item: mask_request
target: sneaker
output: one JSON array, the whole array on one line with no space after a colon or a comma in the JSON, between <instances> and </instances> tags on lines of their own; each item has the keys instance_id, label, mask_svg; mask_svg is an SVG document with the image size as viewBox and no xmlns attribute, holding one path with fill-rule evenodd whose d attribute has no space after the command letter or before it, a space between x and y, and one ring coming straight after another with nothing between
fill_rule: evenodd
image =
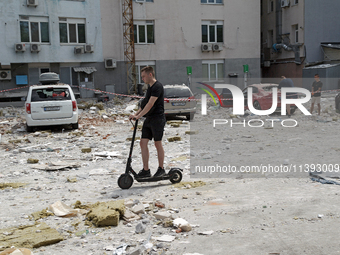
<instances>
[{"instance_id":1,"label":"sneaker","mask_svg":"<svg viewBox=\"0 0 340 255\"><path fill-rule=\"evenodd\" d=\"M142 169L142 171L141 169L137 175L139 178L144 178L151 177L150 169L146 170Z\"/></svg>"},{"instance_id":2,"label":"sneaker","mask_svg":"<svg viewBox=\"0 0 340 255\"><path fill-rule=\"evenodd\" d=\"M158 167L157 172L152 176L155 177L161 177L165 175L166 173L164 169L165 168Z\"/></svg>"}]
</instances>

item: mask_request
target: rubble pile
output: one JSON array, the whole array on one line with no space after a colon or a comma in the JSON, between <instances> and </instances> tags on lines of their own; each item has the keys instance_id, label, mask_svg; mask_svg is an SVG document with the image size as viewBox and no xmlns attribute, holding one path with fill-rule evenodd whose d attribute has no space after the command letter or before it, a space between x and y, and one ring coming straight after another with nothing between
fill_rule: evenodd
<instances>
[{"instance_id":1,"label":"rubble pile","mask_svg":"<svg viewBox=\"0 0 340 255\"><path fill-rule=\"evenodd\" d=\"M231 158L239 158L240 162L246 162L250 157L254 164L260 164L265 157L259 157L257 153L269 150L274 143L287 143L291 146L302 145L311 141L297 137L280 137L281 127L264 127L253 132L246 129L226 130L219 138L224 147L217 151L212 144L204 144L197 153L190 150L190 138L205 134L204 129L190 130L191 123L180 117L167 121L163 139L165 154L165 170L175 167L183 169L183 181L174 185L167 181L152 183L135 183L129 190L118 189L117 179L125 170L133 129L128 117L136 108L138 100L115 98L113 102L101 103L86 101L79 103L79 129L73 131L69 126L36 129L32 134L25 131L24 109L10 107L2 109L0 116L0 158L2 165L0 173L0 207L5 209L0 211L0 252L9 249L31 249L34 254L108 254L224 254L226 245L218 245L236 240L247 240L249 234L254 239L254 243L262 243L261 234L267 231L268 238L275 236L271 231L290 232L284 227L327 221L332 225L339 215L331 210L317 213L307 207L303 214L295 209L296 205L316 198L307 195L315 187L309 179L272 180L239 178L235 179L222 178L196 179L190 168L190 159L199 158L210 159L222 154L227 162ZM305 117L298 109L292 117L299 122L299 128L306 130L319 129L322 138L328 136L327 132L339 129L340 115L334 109L334 98L322 98L322 114ZM219 119L243 119L288 118L275 116L258 117L248 112L243 116L232 115L232 109L210 106L207 113ZM135 171L142 169L141 151L137 141L132 156L132 166ZM150 166L152 175L158 167L156 150L150 141ZM289 201L284 200L286 189L294 190L301 187L297 197L291 196ZM247 254L238 251L234 242L229 244L233 254ZM333 145L328 151L338 152L340 145ZM203 119L198 110L194 122ZM328 193L318 187L318 194ZM291 159L285 158L283 164L289 164ZM136 135L140 138L141 124ZM249 250L259 248L250 244ZM293 218L309 220L299 222ZM321 143L318 148L327 148ZM326 201L319 206L327 206Z\"/></svg>"}]
</instances>

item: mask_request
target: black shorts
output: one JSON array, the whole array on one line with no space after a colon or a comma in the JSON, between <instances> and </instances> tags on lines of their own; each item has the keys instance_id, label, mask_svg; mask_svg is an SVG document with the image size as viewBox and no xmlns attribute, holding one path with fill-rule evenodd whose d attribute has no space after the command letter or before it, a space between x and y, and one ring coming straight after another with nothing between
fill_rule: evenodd
<instances>
[{"instance_id":1,"label":"black shorts","mask_svg":"<svg viewBox=\"0 0 340 255\"><path fill-rule=\"evenodd\" d=\"M148 139L150 140L154 139L154 141L161 141L163 136L165 123L166 123L166 120L164 115L163 115L159 117L147 117L144 122L143 124L142 131L142 138Z\"/></svg>"}]
</instances>

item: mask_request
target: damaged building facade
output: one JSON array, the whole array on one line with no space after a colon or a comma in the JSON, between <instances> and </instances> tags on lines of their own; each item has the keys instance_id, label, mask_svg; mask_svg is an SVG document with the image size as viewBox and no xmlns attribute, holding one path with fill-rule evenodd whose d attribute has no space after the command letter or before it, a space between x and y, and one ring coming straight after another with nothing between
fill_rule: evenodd
<instances>
[{"instance_id":1,"label":"damaged building facade","mask_svg":"<svg viewBox=\"0 0 340 255\"><path fill-rule=\"evenodd\" d=\"M262 77L272 80L283 75L293 79L296 86L310 88L315 72L319 74L324 83L323 89L338 89L338 77L340 76L339 55L339 49L340 37L338 31L340 28L340 22L337 11L340 7L340 2L329 0L322 1L312 0L261 0L261 61Z\"/></svg>"},{"instance_id":2,"label":"damaged building facade","mask_svg":"<svg viewBox=\"0 0 340 255\"><path fill-rule=\"evenodd\" d=\"M0 0L0 33L4 36L0 37L1 48L0 53L1 74L0 85L1 90L36 84L41 73L51 71L60 74L61 82L73 85L79 85L107 91L107 85L114 85L115 92L128 93L127 79L126 56L124 46L124 22L123 3L129 2L133 11L134 42L136 83L142 83L139 73L143 66L150 65L155 67L157 78L164 84L185 83L194 87L196 81L212 83L220 82L229 83L242 87L245 71L249 82L257 81L260 76L260 1L241 2L237 0L226 1L220 0L153 1L149 0L127 1L95 0L91 1L83 0L31 0L9 1ZM188 78L187 67L191 67L192 72Z\"/></svg>"},{"instance_id":3,"label":"damaged building facade","mask_svg":"<svg viewBox=\"0 0 340 255\"><path fill-rule=\"evenodd\" d=\"M0 31L1 35L0 40L1 48L0 53L1 73L0 84L1 90L11 89L29 85L38 84L40 74L46 72L55 72L59 74L62 82L70 84L77 85L86 80L93 81L93 75L85 73L78 74L73 68L85 65L90 65L102 61L102 47L101 24L99 0L89 1L59 1L39 0L33 1L22 0L18 1L0 1Z\"/></svg>"}]
</instances>

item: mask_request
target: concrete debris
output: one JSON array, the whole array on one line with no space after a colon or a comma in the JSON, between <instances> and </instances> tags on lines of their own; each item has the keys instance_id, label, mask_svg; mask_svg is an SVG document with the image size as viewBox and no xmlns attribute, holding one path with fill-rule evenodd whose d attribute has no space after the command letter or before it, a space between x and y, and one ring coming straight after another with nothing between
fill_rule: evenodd
<instances>
[{"instance_id":1,"label":"concrete debris","mask_svg":"<svg viewBox=\"0 0 340 255\"><path fill-rule=\"evenodd\" d=\"M104 157L108 158L106 157L117 157L121 155L121 153L117 152L101 151L103 152L94 152L93 155L95 156Z\"/></svg>"},{"instance_id":2,"label":"concrete debris","mask_svg":"<svg viewBox=\"0 0 340 255\"><path fill-rule=\"evenodd\" d=\"M199 235L211 235L215 232L211 230L209 231L198 232Z\"/></svg>"},{"instance_id":3,"label":"concrete debris","mask_svg":"<svg viewBox=\"0 0 340 255\"><path fill-rule=\"evenodd\" d=\"M139 203L137 204L131 208L131 211L136 214L141 214L145 213L145 208L143 204L141 203Z\"/></svg>"},{"instance_id":4,"label":"concrete debris","mask_svg":"<svg viewBox=\"0 0 340 255\"><path fill-rule=\"evenodd\" d=\"M162 235L164 236L157 237L153 237L154 240L162 242L171 242L175 240L175 236L167 235Z\"/></svg>"},{"instance_id":5,"label":"concrete debris","mask_svg":"<svg viewBox=\"0 0 340 255\"><path fill-rule=\"evenodd\" d=\"M17 228L0 229L0 245L1 243L0 251L4 250L13 246L18 247L26 247L30 249L53 244L57 243L65 239L60 235L58 231L49 227L46 223L42 222L34 225L21 226ZM10 235L4 235L5 232L10 233Z\"/></svg>"},{"instance_id":6,"label":"concrete debris","mask_svg":"<svg viewBox=\"0 0 340 255\"><path fill-rule=\"evenodd\" d=\"M136 231L135 229L136 234L145 233L146 229L146 225L145 225L141 222L137 224L136 227Z\"/></svg>"},{"instance_id":7,"label":"concrete debris","mask_svg":"<svg viewBox=\"0 0 340 255\"><path fill-rule=\"evenodd\" d=\"M34 255L34 254L31 250L24 248L10 248L8 249L7 249L2 252L0 252L0 255Z\"/></svg>"},{"instance_id":8,"label":"concrete debris","mask_svg":"<svg viewBox=\"0 0 340 255\"><path fill-rule=\"evenodd\" d=\"M161 211L159 212L153 213L153 216L158 220L163 220L168 218L172 218L172 214L166 211Z\"/></svg>"},{"instance_id":9,"label":"concrete debris","mask_svg":"<svg viewBox=\"0 0 340 255\"><path fill-rule=\"evenodd\" d=\"M71 168L78 168L81 166L80 164L76 162L72 163L69 163L65 161L51 161L48 165L45 164L41 164L32 166L32 168L41 170L50 171L63 170L67 170Z\"/></svg>"},{"instance_id":10,"label":"concrete debris","mask_svg":"<svg viewBox=\"0 0 340 255\"><path fill-rule=\"evenodd\" d=\"M131 210L127 209L126 208L123 218L126 222L130 222L141 219L142 218L138 215L132 212Z\"/></svg>"}]
</instances>

